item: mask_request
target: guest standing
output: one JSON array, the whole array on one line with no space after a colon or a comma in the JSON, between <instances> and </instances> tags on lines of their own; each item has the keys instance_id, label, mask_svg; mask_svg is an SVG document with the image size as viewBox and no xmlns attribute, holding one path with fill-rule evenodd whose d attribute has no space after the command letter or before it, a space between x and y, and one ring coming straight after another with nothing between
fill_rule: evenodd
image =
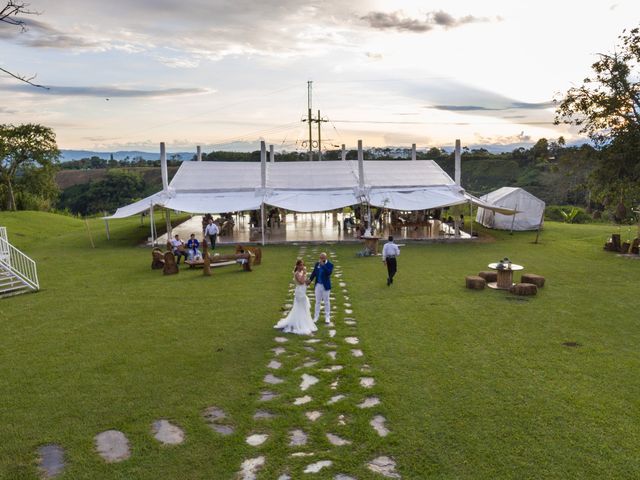
<instances>
[{"instance_id":1,"label":"guest standing","mask_svg":"<svg viewBox=\"0 0 640 480\"><path fill-rule=\"evenodd\" d=\"M393 236L388 236L388 242L383 246L382 255L382 259L387 268L388 274L387 282L387 286L393 283L393 278L397 271L397 261L396 257L400 255L400 250L398 246L394 242Z\"/></svg>"},{"instance_id":2,"label":"guest standing","mask_svg":"<svg viewBox=\"0 0 640 480\"><path fill-rule=\"evenodd\" d=\"M218 225L214 222L212 218L209 219L207 227L205 229L205 235L209 237L211 249L212 253L215 250L217 237L219 233L219 229Z\"/></svg>"}]
</instances>

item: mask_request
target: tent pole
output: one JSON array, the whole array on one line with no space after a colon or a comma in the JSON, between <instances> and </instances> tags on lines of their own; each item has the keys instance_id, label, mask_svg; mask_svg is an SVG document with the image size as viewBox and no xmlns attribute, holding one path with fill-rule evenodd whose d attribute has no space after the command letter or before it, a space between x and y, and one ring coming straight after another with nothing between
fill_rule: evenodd
<instances>
[{"instance_id":1,"label":"tent pole","mask_svg":"<svg viewBox=\"0 0 640 480\"><path fill-rule=\"evenodd\" d=\"M416 161L417 159L416 146L415 142L413 145L412 143L411 155L411 159L412 161Z\"/></svg>"},{"instance_id":2,"label":"tent pole","mask_svg":"<svg viewBox=\"0 0 640 480\"><path fill-rule=\"evenodd\" d=\"M474 223L473 214L473 205L471 201L469 203L470 212L469 217L470 215L470 234L472 238L473 236L473 221Z\"/></svg>"},{"instance_id":3,"label":"tent pole","mask_svg":"<svg viewBox=\"0 0 640 480\"><path fill-rule=\"evenodd\" d=\"M166 216L165 214L166 222L167 235L168 241L172 236L172 228L170 216L170 210L165 208Z\"/></svg>"},{"instance_id":4,"label":"tent pole","mask_svg":"<svg viewBox=\"0 0 640 480\"><path fill-rule=\"evenodd\" d=\"M262 246L266 245L265 244L265 224L264 213L265 215L264 207L264 203L261 203L261 230Z\"/></svg>"},{"instance_id":5,"label":"tent pole","mask_svg":"<svg viewBox=\"0 0 640 480\"><path fill-rule=\"evenodd\" d=\"M516 213L514 213L512 217L512 221L510 235L513 235L513 231L515 222ZM518 207L518 202L516 202L515 209L516 211Z\"/></svg>"},{"instance_id":6,"label":"tent pole","mask_svg":"<svg viewBox=\"0 0 640 480\"><path fill-rule=\"evenodd\" d=\"M107 240L110 240L110 236L108 220L106 219L105 218L105 222L106 232Z\"/></svg>"},{"instance_id":7,"label":"tent pole","mask_svg":"<svg viewBox=\"0 0 640 480\"><path fill-rule=\"evenodd\" d=\"M153 212L154 208L153 209L153 204L151 204L150 209L150 225L151 235L152 247L155 247L156 244L155 239L155 225Z\"/></svg>"}]
</instances>

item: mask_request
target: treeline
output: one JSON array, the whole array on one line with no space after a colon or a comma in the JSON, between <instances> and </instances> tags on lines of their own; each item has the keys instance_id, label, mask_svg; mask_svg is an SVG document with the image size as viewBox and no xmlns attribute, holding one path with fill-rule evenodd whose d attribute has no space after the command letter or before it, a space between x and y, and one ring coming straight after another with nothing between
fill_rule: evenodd
<instances>
[{"instance_id":1,"label":"treeline","mask_svg":"<svg viewBox=\"0 0 640 480\"><path fill-rule=\"evenodd\" d=\"M116 160L112 158L106 159L96 156L75 160L67 161L60 163L60 169L65 170L84 170L103 169L131 167L160 167L160 160L147 160L141 157L126 158L122 160ZM184 160L178 157L169 155L167 161L168 166L179 166Z\"/></svg>"}]
</instances>

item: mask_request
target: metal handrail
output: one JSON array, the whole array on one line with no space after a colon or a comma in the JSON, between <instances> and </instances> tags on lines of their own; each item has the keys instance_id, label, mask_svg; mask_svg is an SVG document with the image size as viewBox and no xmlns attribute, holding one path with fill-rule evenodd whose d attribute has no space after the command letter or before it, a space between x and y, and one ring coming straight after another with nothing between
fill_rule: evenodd
<instances>
[{"instance_id":1,"label":"metal handrail","mask_svg":"<svg viewBox=\"0 0 640 480\"><path fill-rule=\"evenodd\" d=\"M39 290L39 284L37 272L36 262L11 244L5 239L0 236L0 266L17 276L31 288L35 290Z\"/></svg>"}]
</instances>

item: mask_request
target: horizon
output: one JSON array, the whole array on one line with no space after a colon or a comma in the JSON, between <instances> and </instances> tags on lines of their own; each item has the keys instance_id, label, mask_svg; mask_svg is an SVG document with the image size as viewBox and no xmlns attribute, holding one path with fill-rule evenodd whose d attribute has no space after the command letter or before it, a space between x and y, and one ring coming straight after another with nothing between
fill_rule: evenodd
<instances>
[{"instance_id":1,"label":"horizon","mask_svg":"<svg viewBox=\"0 0 640 480\"><path fill-rule=\"evenodd\" d=\"M499 0L483 2L442 2L356 0L347 4L331 0L322 9L309 2L284 0L274 5L248 1L240 4L194 0L178 5L157 5L153 0L104 2L68 0L32 0L29 8L41 14L21 17L26 23L26 33L11 25L1 25L0 38L7 50L2 66L23 76L37 73L36 82L50 87L50 91L31 87L5 76L0 77L0 86L7 98L0 111L14 123L41 123L54 129L60 149L108 152L120 150L155 151L163 140L171 153L201 146L220 151L231 145L264 141L280 150L304 151L309 127L300 120L307 115L307 81L312 80L312 112L329 120L322 125L323 147L329 149L341 144L354 145L359 138L368 148L408 147L412 144L446 147L459 137L464 145L503 150L513 145L531 145L541 138L554 140L563 135L568 144L588 141L572 126L554 124L554 100L587 76L598 52L610 52L636 12L632 1L607 2L585 8L579 1L530 3L534 8Z\"/></svg>"}]
</instances>

